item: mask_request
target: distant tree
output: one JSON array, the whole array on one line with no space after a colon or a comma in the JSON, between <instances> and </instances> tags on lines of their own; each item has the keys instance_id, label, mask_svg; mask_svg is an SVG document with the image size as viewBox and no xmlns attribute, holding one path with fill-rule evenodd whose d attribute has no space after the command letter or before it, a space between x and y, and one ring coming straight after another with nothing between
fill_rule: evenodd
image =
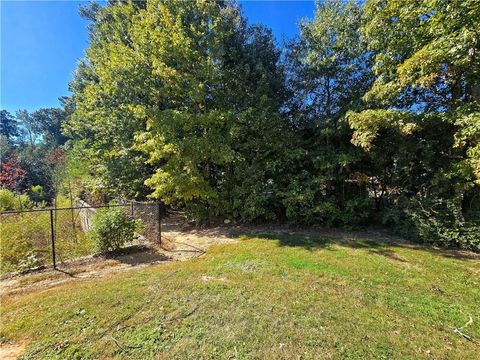
<instances>
[{"instance_id":1,"label":"distant tree","mask_svg":"<svg viewBox=\"0 0 480 360\"><path fill-rule=\"evenodd\" d=\"M19 136L18 124L15 118L6 110L0 110L0 135L4 137L10 145L14 144L15 138Z\"/></svg>"},{"instance_id":2,"label":"distant tree","mask_svg":"<svg viewBox=\"0 0 480 360\"><path fill-rule=\"evenodd\" d=\"M34 146L38 139L37 128L35 122L30 113L26 110L18 110L15 116L17 120L19 125L21 141L24 143L28 143L30 146Z\"/></svg>"},{"instance_id":3,"label":"distant tree","mask_svg":"<svg viewBox=\"0 0 480 360\"><path fill-rule=\"evenodd\" d=\"M5 136L1 135L0 136L0 163L3 163L6 159L6 157L10 154L13 149L13 147L9 140Z\"/></svg>"},{"instance_id":4,"label":"distant tree","mask_svg":"<svg viewBox=\"0 0 480 360\"><path fill-rule=\"evenodd\" d=\"M12 191L17 192L22 192L27 189L28 186L26 185L25 180L27 175L27 171L22 167L18 158L16 154L12 152L5 162L1 164L0 179L0 188L5 188Z\"/></svg>"},{"instance_id":5,"label":"distant tree","mask_svg":"<svg viewBox=\"0 0 480 360\"><path fill-rule=\"evenodd\" d=\"M35 131L42 136L42 143L50 148L54 148L64 144L68 138L62 133L62 126L66 119L66 113L64 109L60 108L42 108L31 113L31 117L35 127Z\"/></svg>"}]
</instances>

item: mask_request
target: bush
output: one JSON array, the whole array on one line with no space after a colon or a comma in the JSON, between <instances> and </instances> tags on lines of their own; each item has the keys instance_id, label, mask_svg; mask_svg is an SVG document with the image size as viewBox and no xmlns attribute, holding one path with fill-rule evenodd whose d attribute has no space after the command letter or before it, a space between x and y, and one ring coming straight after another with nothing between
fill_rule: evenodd
<instances>
[{"instance_id":1,"label":"bush","mask_svg":"<svg viewBox=\"0 0 480 360\"><path fill-rule=\"evenodd\" d=\"M360 226L363 225L367 225L371 219L374 205L374 199L367 197L362 197L358 196L351 199L347 201L343 210L341 214L341 219L343 226L350 227Z\"/></svg>"},{"instance_id":2,"label":"bush","mask_svg":"<svg viewBox=\"0 0 480 360\"><path fill-rule=\"evenodd\" d=\"M48 197L47 197L43 188L41 185L35 185L31 187L28 193L30 198L36 203L40 203L48 200Z\"/></svg>"},{"instance_id":3,"label":"bush","mask_svg":"<svg viewBox=\"0 0 480 360\"><path fill-rule=\"evenodd\" d=\"M33 208L34 204L27 194L23 194L17 195L11 191L7 189L0 189L0 211L23 210Z\"/></svg>"},{"instance_id":4,"label":"bush","mask_svg":"<svg viewBox=\"0 0 480 360\"><path fill-rule=\"evenodd\" d=\"M127 243L133 240L135 236L135 232L140 230L141 225L139 221L124 213L121 208L108 208L106 209L99 209L95 215L93 221L93 227L91 235L97 246L98 251L102 253L118 250Z\"/></svg>"},{"instance_id":5,"label":"bush","mask_svg":"<svg viewBox=\"0 0 480 360\"><path fill-rule=\"evenodd\" d=\"M0 189L0 211L14 210L15 206L15 194L11 191L7 189Z\"/></svg>"},{"instance_id":6,"label":"bush","mask_svg":"<svg viewBox=\"0 0 480 360\"><path fill-rule=\"evenodd\" d=\"M395 206L386 211L383 218L383 222L391 227L395 232L409 239L433 244L438 246L451 247L457 247L470 250L480 251L480 233L478 230L480 226L480 221L477 219L465 219L457 202L451 199L424 199L421 201L417 199L410 199L398 202Z\"/></svg>"},{"instance_id":7,"label":"bush","mask_svg":"<svg viewBox=\"0 0 480 360\"><path fill-rule=\"evenodd\" d=\"M27 194L21 194L17 196L16 197L16 210L23 210L30 209L34 207L34 203L29 197Z\"/></svg>"}]
</instances>

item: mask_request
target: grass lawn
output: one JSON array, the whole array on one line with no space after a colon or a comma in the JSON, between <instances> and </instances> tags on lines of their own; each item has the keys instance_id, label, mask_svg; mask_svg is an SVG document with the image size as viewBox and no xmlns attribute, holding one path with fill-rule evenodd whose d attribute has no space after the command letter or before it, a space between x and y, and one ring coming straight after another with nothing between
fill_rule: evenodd
<instances>
[{"instance_id":1,"label":"grass lawn","mask_svg":"<svg viewBox=\"0 0 480 360\"><path fill-rule=\"evenodd\" d=\"M336 243L327 239L279 235L260 238L244 238L235 245L218 245L210 249L205 256L185 262L172 262L114 275L103 279L71 282L47 290L7 296L2 299L2 341L23 343L27 346L23 358L60 359L80 358L183 359L308 359L331 358L397 358L478 359L480 350L480 289L480 262L478 257L405 246L395 246L366 240L353 243ZM474 340L469 340L455 332L456 328Z\"/></svg>"}]
</instances>

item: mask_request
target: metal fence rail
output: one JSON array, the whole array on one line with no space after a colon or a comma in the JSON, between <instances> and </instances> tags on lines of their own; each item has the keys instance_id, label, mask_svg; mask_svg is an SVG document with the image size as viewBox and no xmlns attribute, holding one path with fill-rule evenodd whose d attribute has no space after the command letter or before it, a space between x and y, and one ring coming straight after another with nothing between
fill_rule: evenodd
<instances>
[{"instance_id":1,"label":"metal fence rail","mask_svg":"<svg viewBox=\"0 0 480 360\"><path fill-rule=\"evenodd\" d=\"M143 226L135 241L128 245L152 243L161 244L161 225L163 209L161 203L147 202L130 202L123 204L116 204L93 206L83 203L73 207L48 208L6 211L0 212L1 268L2 273L14 270L24 271L43 266L51 265L56 269L58 265L70 260L95 253L96 248L88 234L93 224L93 217L97 209L119 207L132 218L141 220Z\"/></svg>"}]
</instances>

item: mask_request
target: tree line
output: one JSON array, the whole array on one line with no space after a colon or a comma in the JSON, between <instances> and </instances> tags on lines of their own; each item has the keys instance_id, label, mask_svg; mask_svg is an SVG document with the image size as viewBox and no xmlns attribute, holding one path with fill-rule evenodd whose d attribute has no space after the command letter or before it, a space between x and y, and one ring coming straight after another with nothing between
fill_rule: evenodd
<instances>
[{"instance_id":1,"label":"tree line","mask_svg":"<svg viewBox=\"0 0 480 360\"><path fill-rule=\"evenodd\" d=\"M238 3L227 1L110 1L104 6L93 3L81 9L81 15L89 20L90 44L70 86L73 96L66 101L67 114L60 134L68 140L69 161L82 161L82 191L98 196L129 199L155 198L182 210L199 223L229 219L242 222L278 221L301 225L354 226L384 224L405 237L443 245L480 249L480 2L473 0L458 2L403 0L381 0L353 1L327 0L318 2L313 18L299 23L299 35L279 48L269 28L248 24Z\"/></svg>"}]
</instances>

